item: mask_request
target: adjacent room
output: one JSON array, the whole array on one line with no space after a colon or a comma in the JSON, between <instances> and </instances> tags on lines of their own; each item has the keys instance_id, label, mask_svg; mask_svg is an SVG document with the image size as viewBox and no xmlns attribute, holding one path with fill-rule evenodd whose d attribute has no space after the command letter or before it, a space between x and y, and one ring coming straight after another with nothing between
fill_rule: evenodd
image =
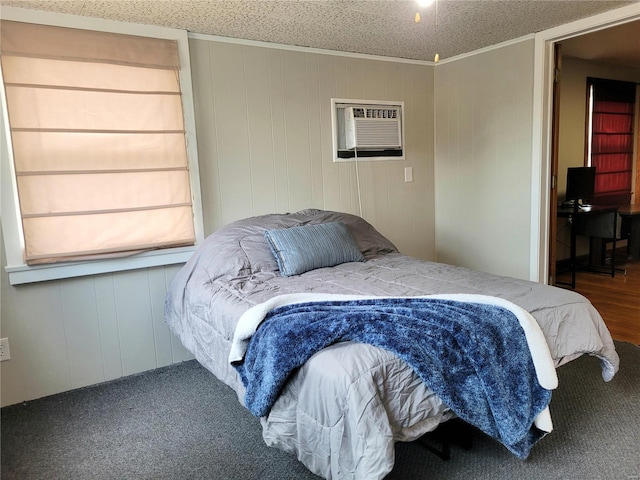
<instances>
[{"instance_id":1,"label":"adjacent room","mask_svg":"<svg viewBox=\"0 0 640 480\"><path fill-rule=\"evenodd\" d=\"M49 1L0 0L2 79L0 381L2 479L70 478L211 479L539 478L614 479L638 476L640 355L640 1L341 1L213 0Z\"/></svg>"},{"instance_id":2,"label":"adjacent room","mask_svg":"<svg viewBox=\"0 0 640 480\"><path fill-rule=\"evenodd\" d=\"M640 218L637 203L640 185L638 178L639 155L637 146L638 132L636 89L640 78L637 67L640 63L632 39L640 26L636 21L561 41L561 77L558 107L559 121L557 162L558 208L550 212L554 231L550 236L550 278L559 285L575 289L589 297L599 309L617 338L638 344L640 336L637 320L640 314L628 310L638 296L637 273L640 251ZM567 189L572 183L567 172L578 173L591 168L594 177L586 184L591 207L578 205L578 215L568 206ZM610 112L610 105L624 105L625 112Z\"/></svg>"}]
</instances>

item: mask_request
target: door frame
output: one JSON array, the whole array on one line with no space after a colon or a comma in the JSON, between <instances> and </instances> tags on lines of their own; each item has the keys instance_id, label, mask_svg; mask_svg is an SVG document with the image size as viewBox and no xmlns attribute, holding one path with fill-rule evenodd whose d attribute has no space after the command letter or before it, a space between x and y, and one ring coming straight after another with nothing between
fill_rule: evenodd
<instances>
[{"instance_id":1,"label":"door frame","mask_svg":"<svg viewBox=\"0 0 640 480\"><path fill-rule=\"evenodd\" d=\"M549 210L549 240L548 245L549 255L547 280L549 284L554 285L556 282L556 251L557 247L555 239L557 238L557 208L556 210L558 188L559 142L560 97L561 93L562 63L562 44L555 41L553 63L554 61L553 78L552 105L551 129L550 179L548 208Z\"/></svg>"},{"instance_id":2,"label":"door frame","mask_svg":"<svg viewBox=\"0 0 640 480\"><path fill-rule=\"evenodd\" d=\"M549 261L550 255L549 242L550 229L552 134L554 58L555 43L573 37L640 19L640 8L636 4L570 23L535 34L534 49L533 107L532 164L531 217L531 231L529 280L549 284Z\"/></svg>"}]
</instances>

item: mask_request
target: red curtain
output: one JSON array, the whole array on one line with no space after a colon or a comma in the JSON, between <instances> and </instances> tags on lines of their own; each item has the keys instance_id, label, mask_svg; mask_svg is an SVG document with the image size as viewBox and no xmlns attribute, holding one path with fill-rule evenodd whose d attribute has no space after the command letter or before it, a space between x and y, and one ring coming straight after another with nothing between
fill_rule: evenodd
<instances>
[{"instance_id":1,"label":"red curtain","mask_svg":"<svg viewBox=\"0 0 640 480\"><path fill-rule=\"evenodd\" d=\"M595 197L592 203L601 204L630 204L633 162L634 117L635 92L636 88L635 83L589 78L588 83L589 88L593 87L593 112L591 126L591 165L596 168Z\"/></svg>"}]
</instances>

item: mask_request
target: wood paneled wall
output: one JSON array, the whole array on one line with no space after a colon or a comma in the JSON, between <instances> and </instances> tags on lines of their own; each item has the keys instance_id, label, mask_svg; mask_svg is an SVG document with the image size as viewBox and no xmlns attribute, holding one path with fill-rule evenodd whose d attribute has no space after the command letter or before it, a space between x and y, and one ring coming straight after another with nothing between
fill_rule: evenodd
<instances>
[{"instance_id":1,"label":"wood paneled wall","mask_svg":"<svg viewBox=\"0 0 640 480\"><path fill-rule=\"evenodd\" d=\"M529 279L531 224L533 73L534 43L532 39L511 44L438 66L435 73L436 123L436 235L437 260L493 273Z\"/></svg>"},{"instance_id":2,"label":"wood paneled wall","mask_svg":"<svg viewBox=\"0 0 640 480\"><path fill-rule=\"evenodd\" d=\"M2 336L9 338L12 359L2 363L1 388L1 400L3 406L101 382L179 362L192 357L169 331L164 321L164 297L169 283L179 266L171 266L14 286L10 286L6 272L2 271Z\"/></svg>"},{"instance_id":3,"label":"wood paneled wall","mask_svg":"<svg viewBox=\"0 0 640 480\"><path fill-rule=\"evenodd\" d=\"M205 232L210 233L226 223L240 218L274 212L292 212L307 208L317 208L359 214L358 186L359 182L362 215L406 253L431 260L435 255L433 168L433 66L302 52L211 41L199 37L190 41L202 193L205 213ZM357 172L354 163L333 163L330 98L343 98L405 101L406 160L358 162ZM414 182L404 183L404 169L407 165L413 168Z\"/></svg>"},{"instance_id":4,"label":"wood paneled wall","mask_svg":"<svg viewBox=\"0 0 640 480\"><path fill-rule=\"evenodd\" d=\"M405 101L406 161L359 162L358 169L363 215L404 252L427 259L435 258L433 163L433 66L302 52L218 42L200 38L191 40L191 58L204 218L207 235L235 219L272 212L290 212L312 207L359 213L355 164L333 164L331 148L330 101L331 97ZM164 324L163 311L165 291L180 265L10 287L5 270L4 245L2 249L1 336L10 339L12 360L1 363L1 402L3 406L121 377L191 358ZM404 183L404 166L413 166L414 182Z\"/></svg>"}]
</instances>

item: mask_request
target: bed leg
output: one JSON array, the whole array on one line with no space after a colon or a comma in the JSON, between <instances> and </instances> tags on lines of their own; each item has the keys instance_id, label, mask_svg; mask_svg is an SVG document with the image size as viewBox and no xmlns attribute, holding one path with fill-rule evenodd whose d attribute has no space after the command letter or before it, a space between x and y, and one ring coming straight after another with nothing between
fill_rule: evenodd
<instances>
[{"instance_id":1,"label":"bed leg","mask_svg":"<svg viewBox=\"0 0 640 480\"><path fill-rule=\"evenodd\" d=\"M450 445L449 441L445 439L441 441L441 450L431 445L426 442L424 436L417 440L420 445L428 450L440 458L446 461L450 459Z\"/></svg>"},{"instance_id":2,"label":"bed leg","mask_svg":"<svg viewBox=\"0 0 640 480\"><path fill-rule=\"evenodd\" d=\"M451 458L450 448L452 444L456 444L465 450L469 450L472 446L472 433L470 425L459 419L456 418L439 425L434 431L426 433L416 441L422 446L433 453L440 458L446 461ZM441 448L434 447L432 443L440 444Z\"/></svg>"}]
</instances>

